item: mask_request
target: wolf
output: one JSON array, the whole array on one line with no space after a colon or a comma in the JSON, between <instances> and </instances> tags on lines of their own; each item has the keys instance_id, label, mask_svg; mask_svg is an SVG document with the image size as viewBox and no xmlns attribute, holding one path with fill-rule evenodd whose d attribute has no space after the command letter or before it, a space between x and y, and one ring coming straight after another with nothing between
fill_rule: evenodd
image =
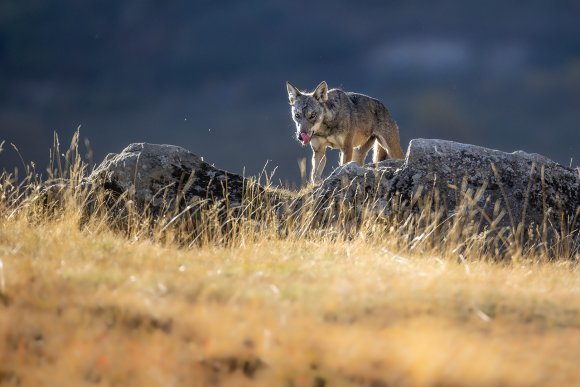
<instances>
[{"instance_id":1,"label":"wolf","mask_svg":"<svg viewBox=\"0 0 580 387\"><path fill-rule=\"evenodd\" d=\"M369 150L374 145L373 163L380 162L388 157L401 160L404 156L400 144L399 130L397 124L386 107L379 101L366 95L335 89L328 90L327 82L323 81L310 93L302 91L290 83L286 82L289 101L292 117L296 125L296 136L298 141L305 145L310 144L313 151L311 177L313 183L319 182L326 163L326 147L340 150L340 165L353 161L362 165Z\"/></svg>"}]
</instances>

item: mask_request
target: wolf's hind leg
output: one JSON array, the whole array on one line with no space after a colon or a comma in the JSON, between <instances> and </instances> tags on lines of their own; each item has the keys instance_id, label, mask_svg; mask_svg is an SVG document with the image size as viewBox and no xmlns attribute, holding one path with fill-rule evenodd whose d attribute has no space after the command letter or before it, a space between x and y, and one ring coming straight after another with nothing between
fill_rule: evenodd
<instances>
[{"instance_id":1,"label":"wolf's hind leg","mask_svg":"<svg viewBox=\"0 0 580 387\"><path fill-rule=\"evenodd\" d=\"M397 125L393 124L387 131L386 135L382 134L377 135L377 142L381 144L379 148L383 148L383 152L386 151L391 159L404 159L404 154L400 145L400 141L398 129ZM383 161L386 157L382 158L382 160L379 156L379 161Z\"/></svg>"},{"instance_id":2,"label":"wolf's hind leg","mask_svg":"<svg viewBox=\"0 0 580 387\"><path fill-rule=\"evenodd\" d=\"M377 163L384 160L388 158L388 156L387 152L380 144L378 139L377 139L374 145L373 154L373 163Z\"/></svg>"},{"instance_id":3,"label":"wolf's hind leg","mask_svg":"<svg viewBox=\"0 0 580 387\"><path fill-rule=\"evenodd\" d=\"M347 145L344 149L341 150L340 157L340 165L343 165L353 160L353 148L351 145Z\"/></svg>"},{"instance_id":4,"label":"wolf's hind leg","mask_svg":"<svg viewBox=\"0 0 580 387\"><path fill-rule=\"evenodd\" d=\"M366 143L365 143L359 147L354 149L353 155L353 159L357 164L362 166L364 163L366 156L368 152L375 142L376 141L374 137L370 137L367 141Z\"/></svg>"},{"instance_id":5,"label":"wolf's hind leg","mask_svg":"<svg viewBox=\"0 0 580 387\"><path fill-rule=\"evenodd\" d=\"M395 121L391 121L388 125L385 132L378 136L378 140L380 141L382 147L385 148L388 153L390 158L395 159L404 159L405 156L401 147L401 140L399 136L399 127Z\"/></svg>"}]
</instances>

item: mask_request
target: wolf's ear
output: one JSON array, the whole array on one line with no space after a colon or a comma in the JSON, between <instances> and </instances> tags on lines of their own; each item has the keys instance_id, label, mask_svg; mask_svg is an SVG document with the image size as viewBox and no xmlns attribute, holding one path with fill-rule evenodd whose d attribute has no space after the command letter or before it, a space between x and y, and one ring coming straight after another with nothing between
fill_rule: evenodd
<instances>
[{"instance_id":1,"label":"wolf's ear","mask_svg":"<svg viewBox=\"0 0 580 387\"><path fill-rule=\"evenodd\" d=\"M315 98L320 102L326 102L328 99L328 87L326 82L322 81L316 88L313 93L314 98Z\"/></svg>"},{"instance_id":2,"label":"wolf's ear","mask_svg":"<svg viewBox=\"0 0 580 387\"><path fill-rule=\"evenodd\" d=\"M295 101L298 96L302 95L299 89L294 86L287 81L286 84L288 93L289 101L290 104L293 105Z\"/></svg>"}]
</instances>

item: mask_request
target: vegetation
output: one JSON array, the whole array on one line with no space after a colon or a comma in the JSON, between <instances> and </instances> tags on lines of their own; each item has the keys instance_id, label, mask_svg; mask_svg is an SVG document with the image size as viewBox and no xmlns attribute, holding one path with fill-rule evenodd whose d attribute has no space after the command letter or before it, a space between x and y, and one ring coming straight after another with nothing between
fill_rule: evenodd
<instances>
[{"instance_id":1,"label":"vegetation","mask_svg":"<svg viewBox=\"0 0 580 387\"><path fill-rule=\"evenodd\" d=\"M111 215L99 210L87 214L84 207L92 193L78 184L88 171L74 144L63 157L56 146L49 178L68 178L71 182L57 202L39 200L40 177L28 168L28 178L18 184L9 173L3 173L0 189L0 385L98 385L181 386L200 385L375 386L398 385L426 386L439 385L576 385L580 383L580 290L579 247L569 235L559 235L549 247L540 239L524 241L515 234L480 231L464 218L442 222L430 211L394 215L384 222L367 213L356 231L339 221L323 230L312 227L315 211L306 211L292 222L281 221L267 205L256 219L232 212L225 218L208 208L201 214L196 243L183 244L191 236L181 222L149 224L141 214L131 213L123 226L111 230ZM250 200L260 207L260 196Z\"/></svg>"}]
</instances>

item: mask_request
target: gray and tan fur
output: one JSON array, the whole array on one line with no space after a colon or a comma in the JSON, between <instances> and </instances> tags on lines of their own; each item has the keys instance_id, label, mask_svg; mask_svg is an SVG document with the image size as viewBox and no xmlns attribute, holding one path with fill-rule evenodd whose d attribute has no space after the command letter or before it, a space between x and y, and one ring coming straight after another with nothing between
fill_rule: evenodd
<instances>
[{"instance_id":1,"label":"gray and tan fur","mask_svg":"<svg viewBox=\"0 0 580 387\"><path fill-rule=\"evenodd\" d=\"M310 143L313 151L311 179L313 183L319 181L326 163L325 151L327 147L341 150L340 165L354 160L361 166L369 150L374 145L373 163L383 160L388 157L396 159L404 158L403 152L400 145L398 126L387 109L381 102L366 95L334 89L328 90L327 84L323 80L312 93L304 92L287 82L287 89L292 116L296 126L298 140L304 145Z\"/></svg>"}]
</instances>

